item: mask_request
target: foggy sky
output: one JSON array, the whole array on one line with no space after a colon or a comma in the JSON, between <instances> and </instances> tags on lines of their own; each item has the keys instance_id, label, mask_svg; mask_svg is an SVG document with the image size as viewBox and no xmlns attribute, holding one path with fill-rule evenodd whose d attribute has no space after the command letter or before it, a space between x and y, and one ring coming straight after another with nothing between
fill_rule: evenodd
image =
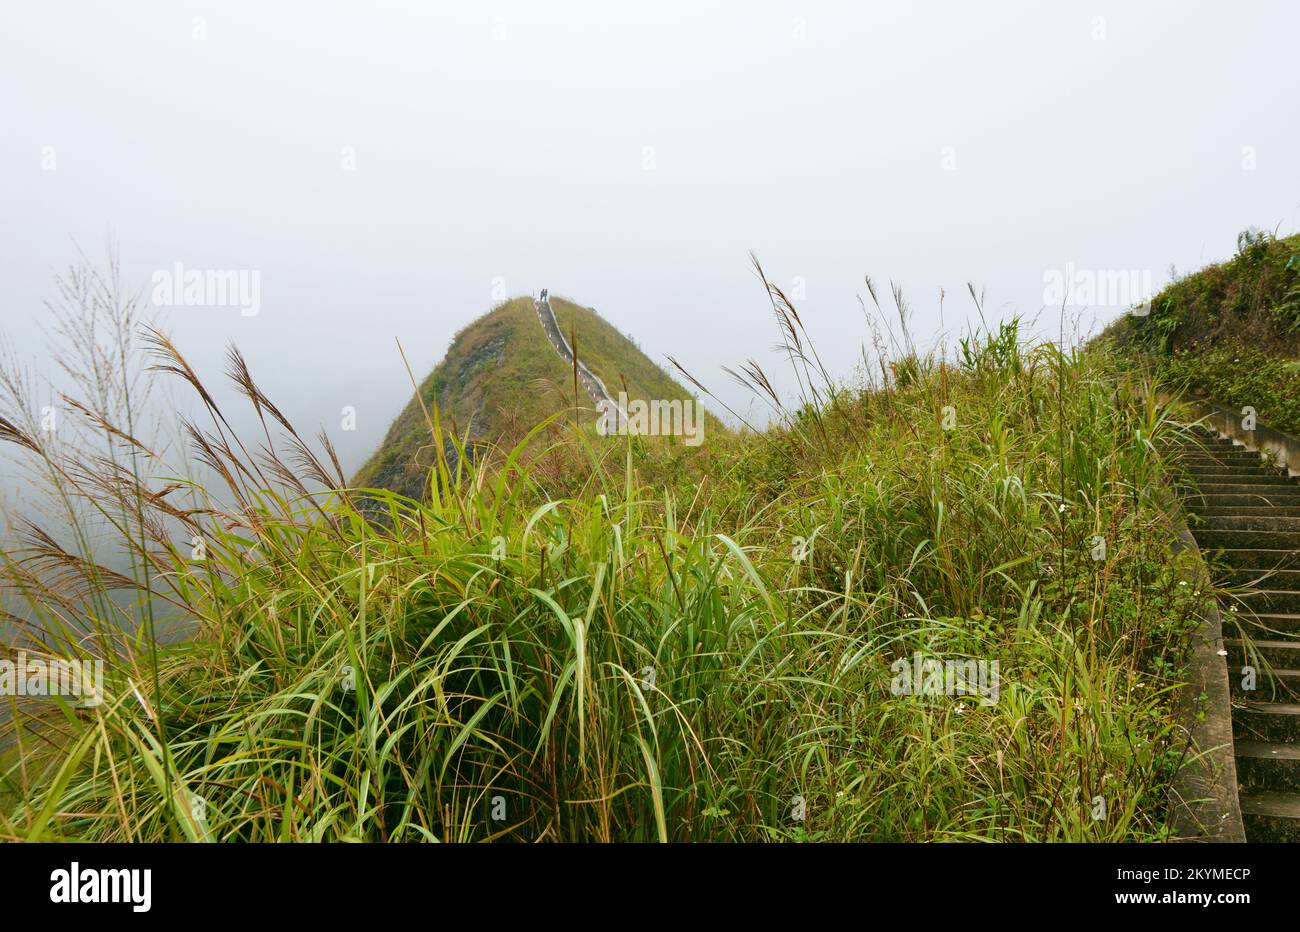
<instances>
[{"instance_id":1,"label":"foggy sky","mask_svg":"<svg viewBox=\"0 0 1300 932\"><path fill-rule=\"evenodd\" d=\"M830 370L848 374L867 335L859 302L864 273L907 290L920 343L931 344L939 331L939 290L945 288L944 327L956 332L973 312L965 283L986 288L991 316L1039 313L1050 269L1141 270L1163 284L1172 265L1183 272L1231 255L1238 231L1252 225L1294 233L1300 208L1300 130L1295 59L1300 7L1289 3L644 3L105 3L7 0L0 8L0 335L37 360L45 358L39 329L53 274L75 259L77 245L96 258L111 234L128 276L147 298L155 269L250 269L260 273L260 313L244 317L237 308L175 308L164 317L181 348L216 382L225 343L236 341L268 394L304 428L327 427L351 469L369 453L412 392L393 340L400 337L419 379L441 358L455 332L494 305L494 286L511 296L547 288L595 308L659 362L670 352L743 411L746 397L718 371L753 356L780 374L769 310L748 263L752 250L778 285L806 294L797 302ZM356 407L357 430L339 430L342 407ZM1087 313L1108 321L1124 309L1103 306Z\"/></svg>"}]
</instances>

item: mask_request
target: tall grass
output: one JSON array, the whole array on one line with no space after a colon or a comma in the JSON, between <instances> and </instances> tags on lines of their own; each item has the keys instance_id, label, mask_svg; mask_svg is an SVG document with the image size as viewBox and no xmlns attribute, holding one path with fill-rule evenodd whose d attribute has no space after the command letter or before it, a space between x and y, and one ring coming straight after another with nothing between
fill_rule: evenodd
<instances>
[{"instance_id":1,"label":"tall grass","mask_svg":"<svg viewBox=\"0 0 1300 932\"><path fill-rule=\"evenodd\" d=\"M57 448L10 416L0 434L43 464L65 496L94 506L140 571L117 574L67 542L69 530L29 529L27 548L6 555L6 586L25 603L26 645L53 655L94 653L108 663L104 702L84 709L55 700L11 702L0 831L14 839L254 841L1131 840L1162 837L1165 789L1185 750L1168 710L1193 605L1170 556L1158 491L1167 411L1098 355L1051 345L1022 346L1013 332L971 337L958 367L908 349L872 386L836 386L822 368L792 305L777 293L773 303L800 386L799 406L766 433L715 438L704 453L626 438L597 442L580 430L554 448L541 424L515 448L449 465L437 409L427 424L438 460L423 503L381 489L349 490L325 439L309 444L261 391L233 349L228 373L264 425L258 441L240 440L198 375L163 334L150 331L141 349L197 396L204 420L186 424L190 451L215 479L204 485L169 479L183 472L109 416L93 417L129 473L97 454ZM991 705L967 697L894 695L890 663L915 654L999 662L1001 694ZM564 457L577 489L556 498L533 468L547 457ZM178 617L189 636L165 645L142 622L147 608ZM745 377L772 384L756 363Z\"/></svg>"}]
</instances>

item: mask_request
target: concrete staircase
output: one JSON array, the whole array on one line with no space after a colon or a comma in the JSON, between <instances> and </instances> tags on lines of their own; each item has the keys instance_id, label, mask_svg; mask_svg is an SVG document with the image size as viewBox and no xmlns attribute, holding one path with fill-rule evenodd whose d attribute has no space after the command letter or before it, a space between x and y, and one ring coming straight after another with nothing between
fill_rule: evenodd
<instances>
[{"instance_id":1,"label":"concrete staircase","mask_svg":"<svg viewBox=\"0 0 1300 932\"><path fill-rule=\"evenodd\" d=\"M550 303L549 296L534 301L538 316L548 340L564 362L569 367L574 366L573 352L561 330ZM602 403L617 406L601 379L592 372L579 360L576 367L579 381L593 402L598 405Z\"/></svg>"},{"instance_id":2,"label":"concrete staircase","mask_svg":"<svg viewBox=\"0 0 1300 932\"><path fill-rule=\"evenodd\" d=\"M1248 841L1300 841L1300 484L1279 469L1266 465L1259 455L1207 431L1179 448L1178 457L1186 478L1180 490L1192 515L1191 529L1202 552L1216 567L1216 583L1242 590L1221 600L1229 679L1233 694L1233 728L1240 801ZM1255 689L1244 689L1245 666L1256 670Z\"/></svg>"}]
</instances>

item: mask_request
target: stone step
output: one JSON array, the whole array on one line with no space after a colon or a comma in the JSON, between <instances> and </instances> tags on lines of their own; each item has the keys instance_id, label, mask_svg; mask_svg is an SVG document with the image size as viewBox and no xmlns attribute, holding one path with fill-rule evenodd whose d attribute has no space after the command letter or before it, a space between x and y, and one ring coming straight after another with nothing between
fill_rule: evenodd
<instances>
[{"instance_id":1,"label":"stone step","mask_svg":"<svg viewBox=\"0 0 1300 932\"><path fill-rule=\"evenodd\" d=\"M1168 451L1168 460L1175 461L1189 458L1204 457L1217 458L1221 457L1252 456L1259 458L1258 454L1241 447L1229 444L1207 444L1195 446L1185 446L1172 449Z\"/></svg>"},{"instance_id":2,"label":"stone step","mask_svg":"<svg viewBox=\"0 0 1300 932\"><path fill-rule=\"evenodd\" d=\"M1208 464L1225 464L1233 466L1257 466L1266 462L1259 454L1239 448L1217 448L1215 449L1191 450L1181 451L1169 457L1167 461L1171 466Z\"/></svg>"},{"instance_id":3,"label":"stone step","mask_svg":"<svg viewBox=\"0 0 1300 932\"><path fill-rule=\"evenodd\" d=\"M1300 491L1300 486L1281 473L1261 467L1246 468L1242 467L1230 468L1219 466L1185 468L1175 475L1175 484L1190 489L1198 489L1204 485L1236 484L1289 486Z\"/></svg>"},{"instance_id":4,"label":"stone step","mask_svg":"<svg viewBox=\"0 0 1300 932\"><path fill-rule=\"evenodd\" d=\"M1250 453L1244 446L1238 446L1230 441L1209 441L1176 445L1167 448L1167 454L1172 458L1177 458L1183 456L1208 455L1228 455L1236 453Z\"/></svg>"},{"instance_id":5,"label":"stone step","mask_svg":"<svg viewBox=\"0 0 1300 932\"><path fill-rule=\"evenodd\" d=\"M1300 790L1300 746L1280 743L1243 740L1235 742L1234 751L1237 763L1238 779L1241 784L1254 788L1277 790Z\"/></svg>"},{"instance_id":6,"label":"stone step","mask_svg":"<svg viewBox=\"0 0 1300 932\"><path fill-rule=\"evenodd\" d=\"M1174 458L1174 462L1181 465L1222 464L1249 466L1256 466L1266 463L1260 453L1235 451L1227 452L1205 451L1203 452L1192 452L1181 454Z\"/></svg>"},{"instance_id":7,"label":"stone step","mask_svg":"<svg viewBox=\"0 0 1300 932\"><path fill-rule=\"evenodd\" d=\"M1300 794L1249 788L1244 788L1240 794L1240 802L1248 842L1300 842Z\"/></svg>"},{"instance_id":8,"label":"stone step","mask_svg":"<svg viewBox=\"0 0 1300 932\"><path fill-rule=\"evenodd\" d=\"M1184 465L1179 472L1197 482L1234 482L1238 476L1253 480L1263 477L1273 481L1280 485L1293 485L1286 473L1258 465L1227 465L1220 463L1207 463L1203 465Z\"/></svg>"},{"instance_id":9,"label":"stone step","mask_svg":"<svg viewBox=\"0 0 1300 932\"><path fill-rule=\"evenodd\" d=\"M1300 741L1300 704L1289 702L1272 702L1246 701L1234 704L1232 715L1234 738L1238 741L1258 740L1283 743L1292 743Z\"/></svg>"},{"instance_id":10,"label":"stone step","mask_svg":"<svg viewBox=\"0 0 1300 932\"><path fill-rule=\"evenodd\" d=\"M1286 571L1291 570L1300 570L1300 552L1292 550L1251 549L1227 549L1219 551L1215 554L1216 562L1233 571L1249 571L1257 573L1272 570Z\"/></svg>"},{"instance_id":11,"label":"stone step","mask_svg":"<svg viewBox=\"0 0 1300 932\"><path fill-rule=\"evenodd\" d=\"M1224 515L1203 518L1202 526L1215 530L1270 531L1281 531L1300 532L1300 518L1251 515Z\"/></svg>"},{"instance_id":12,"label":"stone step","mask_svg":"<svg viewBox=\"0 0 1300 932\"><path fill-rule=\"evenodd\" d=\"M1267 496L1280 495L1294 494L1300 490L1300 484L1274 482L1270 484L1227 482L1208 482L1202 481L1196 484L1183 484L1175 485L1175 491L1184 496L1208 496L1228 494L1249 494Z\"/></svg>"},{"instance_id":13,"label":"stone step","mask_svg":"<svg viewBox=\"0 0 1300 932\"><path fill-rule=\"evenodd\" d=\"M1293 507L1300 505L1300 488L1293 491L1254 492L1226 494L1209 494L1193 493L1186 496L1185 500L1188 507L1198 506L1210 507L1244 505L1249 506L1270 506Z\"/></svg>"},{"instance_id":14,"label":"stone step","mask_svg":"<svg viewBox=\"0 0 1300 932\"><path fill-rule=\"evenodd\" d=\"M1174 485L1174 493L1187 502L1206 502L1221 495L1254 495L1271 504L1282 502L1287 498L1294 498L1300 486L1288 485L1237 485L1233 482L1201 482L1200 486L1192 485Z\"/></svg>"},{"instance_id":15,"label":"stone step","mask_svg":"<svg viewBox=\"0 0 1300 932\"><path fill-rule=\"evenodd\" d=\"M1247 569L1237 568L1215 574L1215 581L1222 585L1233 587L1249 587L1269 589L1300 590L1300 569L1276 570L1252 568Z\"/></svg>"},{"instance_id":16,"label":"stone step","mask_svg":"<svg viewBox=\"0 0 1300 932\"><path fill-rule=\"evenodd\" d=\"M1282 491L1287 487L1300 492L1300 485L1291 482L1279 474L1261 469L1255 470L1224 470L1220 468L1210 472L1208 466L1206 473L1187 469L1179 479L1180 487L1188 489L1188 494L1197 492L1206 485L1242 484L1254 487L1265 485L1278 487L1276 491Z\"/></svg>"},{"instance_id":17,"label":"stone step","mask_svg":"<svg viewBox=\"0 0 1300 932\"><path fill-rule=\"evenodd\" d=\"M1300 669L1300 641L1290 641L1282 639L1252 639L1251 643L1258 657L1275 669ZM1225 638L1224 644L1228 652L1228 665L1230 670L1240 671L1241 666L1257 663L1256 658L1251 657L1240 638Z\"/></svg>"},{"instance_id":18,"label":"stone step","mask_svg":"<svg viewBox=\"0 0 1300 932\"><path fill-rule=\"evenodd\" d=\"M1300 533L1294 531L1225 529L1210 527L1191 528L1199 547L1203 550L1212 552L1218 549L1300 550Z\"/></svg>"},{"instance_id":19,"label":"stone step","mask_svg":"<svg viewBox=\"0 0 1300 932\"><path fill-rule=\"evenodd\" d=\"M1189 507L1197 514L1205 519L1220 517L1238 516L1249 517L1300 517L1300 504L1291 506L1263 505L1205 506L1195 502L1189 502Z\"/></svg>"},{"instance_id":20,"label":"stone step","mask_svg":"<svg viewBox=\"0 0 1300 932\"><path fill-rule=\"evenodd\" d=\"M1292 632L1300 621L1300 592L1293 589L1267 589L1261 588L1244 590L1222 596L1219 600L1223 608L1233 614L1243 616L1243 620L1257 620L1259 624L1285 632Z\"/></svg>"},{"instance_id":21,"label":"stone step","mask_svg":"<svg viewBox=\"0 0 1300 932\"><path fill-rule=\"evenodd\" d=\"M1258 702L1263 703L1300 701L1300 670L1256 665L1237 660L1230 655L1227 666L1230 690L1234 698L1244 702ZM1252 667L1254 671L1253 688L1247 689L1245 685L1250 682L1249 671Z\"/></svg>"},{"instance_id":22,"label":"stone step","mask_svg":"<svg viewBox=\"0 0 1300 932\"><path fill-rule=\"evenodd\" d=\"M1196 486L1202 489L1206 486L1227 485L1264 486L1275 486L1281 489L1300 489L1300 486L1284 478L1281 474L1260 468L1256 470L1225 470L1212 467L1203 472L1188 470L1186 471L1194 477Z\"/></svg>"},{"instance_id":23,"label":"stone step","mask_svg":"<svg viewBox=\"0 0 1300 932\"><path fill-rule=\"evenodd\" d=\"M1241 624L1247 635L1251 637L1289 641L1300 640L1300 615L1288 613L1257 613L1240 610L1233 614Z\"/></svg>"},{"instance_id":24,"label":"stone step","mask_svg":"<svg viewBox=\"0 0 1300 932\"><path fill-rule=\"evenodd\" d=\"M1247 611L1224 611L1223 616L1223 632L1235 638L1246 637L1257 643L1265 642L1276 643L1291 643L1300 642L1300 632L1279 627L1275 621L1258 621L1256 616ZM1276 667L1287 667L1287 662L1277 663L1269 658L1269 663ZM1295 664L1295 669L1300 669L1300 664Z\"/></svg>"}]
</instances>

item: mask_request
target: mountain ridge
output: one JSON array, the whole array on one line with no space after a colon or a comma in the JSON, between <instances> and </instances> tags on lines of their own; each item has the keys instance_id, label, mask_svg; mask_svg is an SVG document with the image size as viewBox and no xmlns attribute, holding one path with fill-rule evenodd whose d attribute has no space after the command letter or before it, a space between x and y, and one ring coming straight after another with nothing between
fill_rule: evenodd
<instances>
[{"instance_id":1,"label":"mountain ridge","mask_svg":"<svg viewBox=\"0 0 1300 932\"><path fill-rule=\"evenodd\" d=\"M356 474L353 485L360 488L386 488L414 498L425 497L434 458L424 411L438 409L442 424L474 449L487 445L513 445L530 429L555 412L596 405L602 391L607 399L624 390L629 398L691 400L693 396L640 350L636 343L589 307L550 294L542 301L526 295L505 300L455 334L447 351L394 420L380 445ZM571 337L576 344L579 380L588 398L574 398ZM448 439L444 450L453 468L457 452ZM547 326L546 314L554 318L554 332Z\"/></svg>"}]
</instances>

